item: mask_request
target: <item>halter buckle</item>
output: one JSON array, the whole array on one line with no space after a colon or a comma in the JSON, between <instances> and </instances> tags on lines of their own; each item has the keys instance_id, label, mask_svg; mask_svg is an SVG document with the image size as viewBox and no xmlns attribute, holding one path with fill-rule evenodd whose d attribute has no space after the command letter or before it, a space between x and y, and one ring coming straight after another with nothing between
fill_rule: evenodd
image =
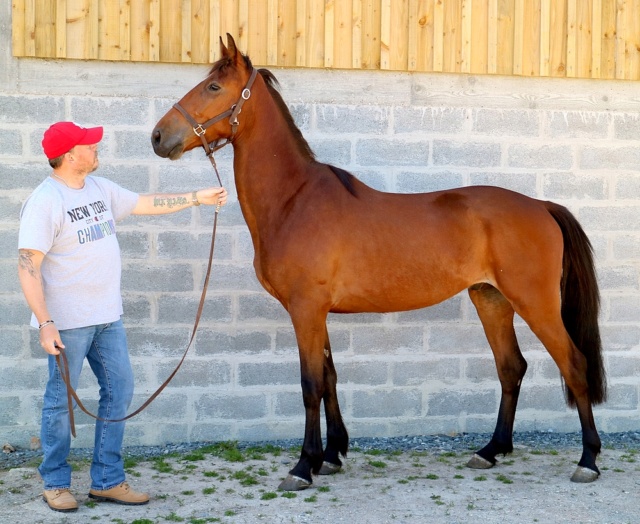
<instances>
[{"instance_id":1,"label":"halter buckle","mask_svg":"<svg viewBox=\"0 0 640 524\"><path fill-rule=\"evenodd\" d=\"M249 88L246 88L242 90L241 96L244 100L248 100L250 98L251 94L251 92Z\"/></svg>"},{"instance_id":2,"label":"halter buckle","mask_svg":"<svg viewBox=\"0 0 640 524\"><path fill-rule=\"evenodd\" d=\"M196 136L200 137L205 134L206 130L206 129L202 127L203 126L199 124L198 126L193 128L193 130Z\"/></svg>"}]
</instances>

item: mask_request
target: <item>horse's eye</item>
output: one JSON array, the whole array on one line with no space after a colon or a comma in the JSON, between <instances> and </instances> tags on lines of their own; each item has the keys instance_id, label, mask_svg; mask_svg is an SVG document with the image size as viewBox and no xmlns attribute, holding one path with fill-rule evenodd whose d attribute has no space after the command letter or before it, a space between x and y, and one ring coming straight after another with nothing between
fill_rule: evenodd
<instances>
[{"instance_id":1,"label":"horse's eye","mask_svg":"<svg viewBox=\"0 0 640 524\"><path fill-rule=\"evenodd\" d=\"M220 87L217 83L212 83L208 85L207 89L210 91L217 91L221 88Z\"/></svg>"}]
</instances>

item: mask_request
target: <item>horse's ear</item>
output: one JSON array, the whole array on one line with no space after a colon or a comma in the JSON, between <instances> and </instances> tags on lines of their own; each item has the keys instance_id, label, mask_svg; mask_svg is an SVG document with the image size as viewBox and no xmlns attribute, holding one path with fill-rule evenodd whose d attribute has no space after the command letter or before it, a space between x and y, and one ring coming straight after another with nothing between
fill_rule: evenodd
<instances>
[{"instance_id":1,"label":"horse's ear","mask_svg":"<svg viewBox=\"0 0 640 524\"><path fill-rule=\"evenodd\" d=\"M220 49L220 57L223 58L227 58L229 55L229 51L223 42L222 36L219 37Z\"/></svg>"},{"instance_id":2,"label":"horse's ear","mask_svg":"<svg viewBox=\"0 0 640 524\"><path fill-rule=\"evenodd\" d=\"M227 38L227 42L228 54L229 57L234 59L236 58L238 53L236 45L234 40L232 36L228 33L226 34Z\"/></svg>"}]
</instances>

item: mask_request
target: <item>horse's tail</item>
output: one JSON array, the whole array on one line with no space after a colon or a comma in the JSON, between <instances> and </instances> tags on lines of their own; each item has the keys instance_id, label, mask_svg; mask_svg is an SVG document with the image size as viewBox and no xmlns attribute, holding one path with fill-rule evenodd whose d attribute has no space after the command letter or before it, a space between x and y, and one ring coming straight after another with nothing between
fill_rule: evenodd
<instances>
[{"instance_id":1,"label":"horse's tail","mask_svg":"<svg viewBox=\"0 0 640 524\"><path fill-rule=\"evenodd\" d=\"M575 345L587 360L587 379L591 404L600 404L606 400L606 378L602 355L602 348L598 322L600 299L593 255L593 248L587 236L577 220L567 208L547 201L546 207L561 229L564 241L563 264L563 272L561 282L561 316L566 329ZM565 384L565 392L568 405L575 406L575 397Z\"/></svg>"}]
</instances>

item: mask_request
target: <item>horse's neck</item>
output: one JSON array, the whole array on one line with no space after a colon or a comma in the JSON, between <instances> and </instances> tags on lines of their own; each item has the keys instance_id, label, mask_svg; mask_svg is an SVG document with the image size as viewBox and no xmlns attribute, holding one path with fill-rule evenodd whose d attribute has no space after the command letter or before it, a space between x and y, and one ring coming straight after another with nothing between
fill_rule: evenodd
<instances>
[{"instance_id":1,"label":"horse's neck","mask_svg":"<svg viewBox=\"0 0 640 524\"><path fill-rule=\"evenodd\" d=\"M234 144L234 169L236 186L240 203L250 228L257 227L271 221L291 200L308 178L308 165L313 161L301 152L295 138L292 134L284 117L268 93L259 93L261 97L268 97L268 104L256 113L251 122L251 128L246 130ZM265 103L260 97L259 104Z\"/></svg>"}]
</instances>

